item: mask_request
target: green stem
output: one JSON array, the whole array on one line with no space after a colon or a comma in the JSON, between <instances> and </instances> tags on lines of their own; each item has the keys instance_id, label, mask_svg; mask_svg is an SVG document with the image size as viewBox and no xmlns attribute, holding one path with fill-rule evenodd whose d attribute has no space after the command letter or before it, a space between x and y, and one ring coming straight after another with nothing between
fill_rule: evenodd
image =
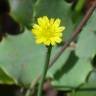
<instances>
[{"instance_id":1,"label":"green stem","mask_svg":"<svg viewBox=\"0 0 96 96\"><path fill-rule=\"evenodd\" d=\"M76 12L80 12L84 6L84 5L86 1L87 0L78 0L78 1L75 8Z\"/></svg>"},{"instance_id":2,"label":"green stem","mask_svg":"<svg viewBox=\"0 0 96 96\"><path fill-rule=\"evenodd\" d=\"M41 1L42 0L36 0L35 4L33 6L33 11L32 15L33 13L32 18L32 22L34 25L36 14L37 16L37 11L36 13L37 9L37 8L39 4Z\"/></svg>"},{"instance_id":3,"label":"green stem","mask_svg":"<svg viewBox=\"0 0 96 96\"><path fill-rule=\"evenodd\" d=\"M72 89L71 96L75 96L75 89Z\"/></svg>"},{"instance_id":4,"label":"green stem","mask_svg":"<svg viewBox=\"0 0 96 96\"><path fill-rule=\"evenodd\" d=\"M41 79L38 90L37 96L42 96L42 93L43 85L46 75L48 68L49 63L51 54L52 46L48 46L50 47L46 47L48 48L47 51L46 55L46 59L43 71L41 78Z\"/></svg>"}]
</instances>

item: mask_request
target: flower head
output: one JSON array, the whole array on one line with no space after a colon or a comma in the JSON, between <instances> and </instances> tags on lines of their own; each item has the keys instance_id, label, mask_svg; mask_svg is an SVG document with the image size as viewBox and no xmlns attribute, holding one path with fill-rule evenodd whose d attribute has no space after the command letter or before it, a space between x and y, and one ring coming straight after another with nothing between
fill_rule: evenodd
<instances>
[{"instance_id":1,"label":"flower head","mask_svg":"<svg viewBox=\"0 0 96 96\"><path fill-rule=\"evenodd\" d=\"M38 17L37 22L39 24L34 24L33 27L32 32L35 36L37 45L38 44L44 44L48 46L51 45L56 45L54 44L59 43L63 40L62 39L63 34L62 33L65 28L64 26L60 26L61 19L60 21L60 19L56 19L56 20L52 18L50 19L49 20L47 16L44 16L39 18Z\"/></svg>"}]
</instances>

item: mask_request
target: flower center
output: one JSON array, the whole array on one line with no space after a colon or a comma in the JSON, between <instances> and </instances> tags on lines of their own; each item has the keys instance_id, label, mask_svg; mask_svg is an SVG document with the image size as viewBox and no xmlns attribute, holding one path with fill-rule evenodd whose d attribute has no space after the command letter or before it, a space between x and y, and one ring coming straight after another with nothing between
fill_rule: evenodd
<instances>
[{"instance_id":1,"label":"flower center","mask_svg":"<svg viewBox=\"0 0 96 96\"><path fill-rule=\"evenodd\" d=\"M54 36L53 32L55 31L51 29L53 28L50 28L53 26L48 25L50 26L46 26L46 27L43 33L44 33L44 37L50 38Z\"/></svg>"}]
</instances>

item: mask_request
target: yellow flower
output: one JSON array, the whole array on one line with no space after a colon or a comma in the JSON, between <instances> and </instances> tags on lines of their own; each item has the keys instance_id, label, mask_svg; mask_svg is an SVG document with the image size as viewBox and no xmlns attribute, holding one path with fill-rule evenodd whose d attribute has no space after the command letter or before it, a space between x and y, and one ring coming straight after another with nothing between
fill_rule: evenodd
<instances>
[{"instance_id":1,"label":"yellow flower","mask_svg":"<svg viewBox=\"0 0 96 96\"><path fill-rule=\"evenodd\" d=\"M62 33L65 28L64 26L60 26L61 19L60 21L60 19L56 19L56 20L52 18L50 19L49 20L47 16L44 16L39 18L38 17L37 22L39 24L34 24L33 27L32 32L35 36L37 45L38 44L44 44L48 46L51 45L56 45L54 44L59 43L63 40L62 39L63 34Z\"/></svg>"}]
</instances>

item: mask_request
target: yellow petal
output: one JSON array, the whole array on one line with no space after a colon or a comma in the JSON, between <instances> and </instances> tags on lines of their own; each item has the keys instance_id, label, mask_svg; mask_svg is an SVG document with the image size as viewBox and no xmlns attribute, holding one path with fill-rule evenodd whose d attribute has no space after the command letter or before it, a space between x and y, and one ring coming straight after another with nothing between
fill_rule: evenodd
<instances>
[{"instance_id":1,"label":"yellow petal","mask_svg":"<svg viewBox=\"0 0 96 96\"><path fill-rule=\"evenodd\" d=\"M58 27L60 25L61 21L60 19L56 19L54 23L54 26Z\"/></svg>"},{"instance_id":2,"label":"yellow petal","mask_svg":"<svg viewBox=\"0 0 96 96\"><path fill-rule=\"evenodd\" d=\"M59 32L63 32L64 29L65 31L65 27L62 26L58 28Z\"/></svg>"},{"instance_id":3,"label":"yellow petal","mask_svg":"<svg viewBox=\"0 0 96 96\"><path fill-rule=\"evenodd\" d=\"M48 40L47 40L43 43L48 46L49 44L50 46L50 41Z\"/></svg>"},{"instance_id":4,"label":"yellow petal","mask_svg":"<svg viewBox=\"0 0 96 96\"><path fill-rule=\"evenodd\" d=\"M44 23L45 21L47 25L49 22L49 20L47 16L43 16Z\"/></svg>"},{"instance_id":5,"label":"yellow petal","mask_svg":"<svg viewBox=\"0 0 96 96\"><path fill-rule=\"evenodd\" d=\"M58 43L59 43L63 40L61 38L57 38L56 41Z\"/></svg>"},{"instance_id":6,"label":"yellow petal","mask_svg":"<svg viewBox=\"0 0 96 96\"><path fill-rule=\"evenodd\" d=\"M44 21L42 17L41 17L37 19L37 21L40 26L44 25L45 22Z\"/></svg>"},{"instance_id":7,"label":"yellow petal","mask_svg":"<svg viewBox=\"0 0 96 96\"><path fill-rule=\"evenodd\" d=\"M43 40L41 39L36 39L36 43L38 44L42 43Z\"/></svg>"},{"instance_id":8,"label":"yellow petal","mask_svg":"<svg viewBox=\"0 0 96 96\"><path fill-rule=\"evenodd\" d=\"M54 19L52 17L50 20L50 24L52 25L54 23Z\"/></svg>"},{"instance_id":9,"label":"yellow petal","mask_svg":"<svg viewBox=\"0 0 96 96\"><path fill-rule=\"evenodd\" d=\"M55 41L51 41L52 46L53 45L56 45L56 42Z\"/></svg>"},{"instance_id":10,"label":"yellow petal","mask_svg":"<svg viewBox=\"0 0 96 96\"><path fill-rule=\"evenodd\" d=\"M33 26L34 29L39 29L41 27L39 25L35 24Z\"/></svg>"}]
</instances>

